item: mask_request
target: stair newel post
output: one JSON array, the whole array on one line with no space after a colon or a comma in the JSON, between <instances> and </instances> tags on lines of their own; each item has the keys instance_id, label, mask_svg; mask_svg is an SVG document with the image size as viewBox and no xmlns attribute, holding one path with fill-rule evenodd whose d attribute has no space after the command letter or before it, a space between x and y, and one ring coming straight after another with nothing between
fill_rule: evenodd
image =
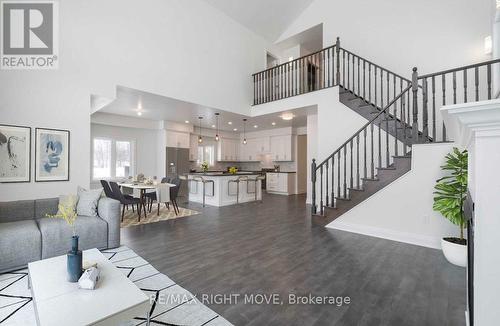
<instances>
[{"instance_id":1,"label":"stair newel post","mask_svg":"<svg viewBox=\"0 0 500 326\"><path fill-rule=\"evenodd\" d=\"M412 111L413 115L412 130L412 143L418 143L418 89L418 76L417 67L413 67L412 80L412 84L413 102L413 106Z\"/></svg>"},{"instance_id":2,"label":"stair newel post","mask_svg":"<svg viewBox=\"0 0 500 326\"><path fill-rule=\"evenodd\" d=\"M340 38L338 37L337 36L335 49L336 53L336 81L337 85L340 85Z\"/></svg>"},{"instance_id":3,"label":"stair newel post","mask_svg":"<svg viewBox=\"0 0 500 326\"><path fill-rule=\"evenodd\" d=\"M317 211L316 202L316 161L314 158L312 161L311 167L311 171L312 193L311 204L312 202L311 211L312 215L316 214Z\"/></svg>"}]
</instances>

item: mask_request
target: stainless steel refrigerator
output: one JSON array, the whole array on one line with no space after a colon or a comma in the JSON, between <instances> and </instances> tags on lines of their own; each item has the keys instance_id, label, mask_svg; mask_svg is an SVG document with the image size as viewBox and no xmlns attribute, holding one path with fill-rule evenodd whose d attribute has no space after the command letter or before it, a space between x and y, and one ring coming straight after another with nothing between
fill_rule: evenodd
<instances>
[{"instance_id":1,"label":"stainless steel refrigerator","mask_svg":"<svg viewBox=\"0 0 500 326\"><path fill-rule=\"evenodd\" d=\"M189 149L184 148L166 147L166 176L172 178L184 175L188 173L190 169L189 154ZM182 180L181 185L179 192L179 200L186 201L188 192L187 189L187 182L184 180Z\"/></svg>"}]
</instances>

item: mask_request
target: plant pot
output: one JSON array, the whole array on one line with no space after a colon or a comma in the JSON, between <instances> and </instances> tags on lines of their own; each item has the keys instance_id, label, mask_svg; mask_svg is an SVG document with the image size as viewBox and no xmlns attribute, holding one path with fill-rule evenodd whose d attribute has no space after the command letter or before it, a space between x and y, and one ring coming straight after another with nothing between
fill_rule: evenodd
<instances>
[{"instance_id":1,"label":"plant pot","mask_svg":"<svg viewBox=\"0 0 500 326\"><path fill-rule=\"evenodd\" d=\"M457 266L466 267L467 263L467 248L466 244L460 244L449 241L450 238L443 238L441 241L442 250L444 255L449 262Z\"/></svg>"}]
</instances>

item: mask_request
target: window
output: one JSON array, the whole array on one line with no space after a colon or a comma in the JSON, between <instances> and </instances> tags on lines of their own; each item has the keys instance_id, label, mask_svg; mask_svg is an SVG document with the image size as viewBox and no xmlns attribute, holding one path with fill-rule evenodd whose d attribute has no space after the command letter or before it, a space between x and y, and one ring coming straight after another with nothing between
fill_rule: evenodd
<instances>
[{"instance_id":1,"label":"window","mask_svg":"<svg viewBox=\"0 0 500 326\"><path fill-rule=\"evenodd\" d=\"M131 143L126 141L116 141L116 177L127 177L130 175L131 159L132 159L131 154Z\"/></svg>"},{"instance_id":2,"label":"window","mask_svg":"<svg viewBox=\"0 0 500 326\"><path fill-rule=\"evenodd\" d=\"M93 144L93 178L107 178L111 177L111 147L112 143L111 140L103 139L94 139Z\"/></svg>"},{"instance_id":3,"label":"window","mask_svg":"<svg viewBox=\"0 0 500 326\"><path fill-rule=\"evenodd\" d=\"M93 138L93 170L92 175L93 179L101 179L126 178L134 173L133 169L134 165L134 158L133 154L134 142L130 141L116 140L104 138Z\"/></svg>"},{"instance_id":4,"label":"window","mask_svg":"<svg viewBox=\"0 0 500 326\"><path fill-rule=\"evenodd\" d=\"M215 149L214 145L199 145L198 148L198 159L197 163L200 164L204 162L206 162L211 166L213 166L215 162Z\"/></svg>"}]
</instances>

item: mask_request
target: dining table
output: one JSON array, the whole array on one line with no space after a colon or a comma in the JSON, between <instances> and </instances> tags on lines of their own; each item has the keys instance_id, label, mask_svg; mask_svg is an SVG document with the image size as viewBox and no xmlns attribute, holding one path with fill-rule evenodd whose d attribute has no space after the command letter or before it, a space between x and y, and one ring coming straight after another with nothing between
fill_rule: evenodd
<instances>
[{"instance_id":1,"label":"dining table","mask_svg":"<svg viewBox=\"0 0 500 326\"><path fill-rule=\"evenodd\" d=\"M140 217L141 211L141 206L144 210L144 217L147 217L146 201L146 197L145 195L148 190L156 190L158 185L158 183L154 183L150 184L135 182L123 182L118 184L122 189L124 188L131 189L133 193L134 189L135 190L139 191L139 196L140 202L139 211L138 213ZM175 187L176 185L175 184L165 183L170 187Z\"/></svg>"}]
</instances>

